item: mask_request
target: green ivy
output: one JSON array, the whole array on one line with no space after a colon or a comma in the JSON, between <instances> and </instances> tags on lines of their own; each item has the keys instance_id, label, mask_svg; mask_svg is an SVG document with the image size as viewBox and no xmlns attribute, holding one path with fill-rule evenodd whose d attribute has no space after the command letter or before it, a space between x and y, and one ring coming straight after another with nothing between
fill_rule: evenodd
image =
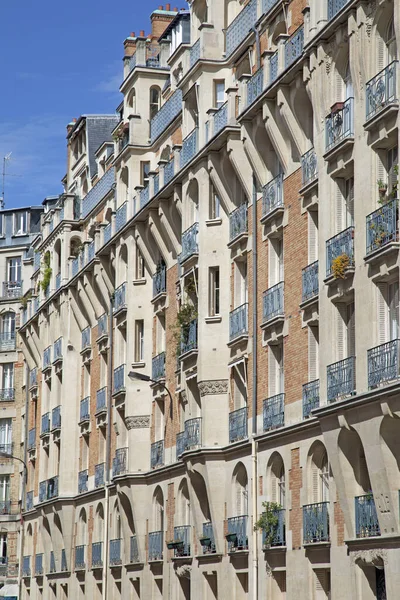
<instances>
[{"instance_id":1,"label":"green ivy","mask_svg":"<svg viewBox=\"0 0 400 600\"><path fill-rule=\"evenodd\" d=\"M40 287L44 293L47 289L50 284L52 273L52 269L50 266L50 253L51 252L47 251L44 256L43 261L43 265L42 278L40 282Z\"/></svg>"},{"instance_id":2,"label":"green ivy","mask_svg":"<svg viewBox=\"0 0 400 600\"><path fill-rule=\"evenodd\" d=\"M278 511L282 508L280 504L273 502L263 502L262 505L264 510L255 524L254 527L255 530L260 530L265 532L265 544L270 545L274 538L276 532L276 528L279 522Z\"/></svg>"}]
</instances>

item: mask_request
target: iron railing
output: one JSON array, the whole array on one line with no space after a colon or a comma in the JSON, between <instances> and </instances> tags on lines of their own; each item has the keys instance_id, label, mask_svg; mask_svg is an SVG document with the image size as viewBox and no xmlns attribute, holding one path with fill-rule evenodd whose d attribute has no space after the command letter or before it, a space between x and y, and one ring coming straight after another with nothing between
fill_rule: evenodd
<instances>
[{"instance_id":1,"label":"iron railing","mask_svg":"<svg viewBox=\"0 0 400 600\"><path fill-rule=\"evenodd\" d=\"M100 412L106 409L107 389L107 387L104 387L97 391L96 396L96 412Z\"/></svg>"},{"instance_id":2,"label":"iron railing","mask_svg":"<svg viewBox=\"0 0 400 600\"><path fill-rule=\"evenodd\" d=\"M78 494L83 493L88 491L88 470L84 470L78 473Z\"/></svg>"},{"instance_id":3,"label":"iron railing","mask_svg":"<svg viewBox=\"0 0 400 600\"><path fill-rule=\"evenodd\" d=\"M153 276L153 298L154 298L161 294L166 292L166 265L163 263L158 263L156 272Z\"/></svg>"},{"instance_id":4,"label":"iron railing","mask_svg":"<svg viewBox=\"0 0 400 600\"><path fill-rule=\"evenodd\" d=\"M169 162L164 165L164 170L163 168L164 174L164 186L168 184L173 178L175 173L175 161L174 157L169 160Z\"/></svg>"},{"instance_id":5,"label":"iron railing","mask_svg":"<svg viewBox=\"0 0 400 600\"><path fill-rule=\"evenodd\" d=\"M186 448L186 442L185 431L181 431L183 432L179 432L176 436L176 459L178 460L183 453L185 452Z\"/></svg>"},{"instance_id":6,"label":"iron railing","mask_svg":"<svg viewBox=\"0 0 400 600\"><path fill-rule=\"evenodd\" d=\"M90 397L85 397L87 398L82 399L80 403L80 422L84 421L89 420L90 416Z\"/></svg>"},{"instance_id":7,"label":"iron railing","mask_svg":"<svg viewBox=\"0 0 400 600\"><path fill-rule=\"evenodd\" d=\"M391 103L397 101L396 76L398 61L393 61L373 78L366 83L366 119L368 120L374 116Z\"/></svg>"},{"instance_id":8,"label":"iron railing","mask_svg":"<svg viewBox=\"0 0 400 600\"><path fill-rule=\"evenodd\" d=\"M104 314L99 317L98 322L98 331L97 335L98 339L108 334L108 314Z\"/></svg>"},{"instance_id":9,"label":"iron railing","mask_svg":"<svg viewBox=\"0 0 400 600\"><path fill-rule=\"evenodd\" d=\"M127 285L125 281L115 290L114 303L114 314L121 310L126 308L126 289Z\"/></svg>"},{"instance_id":10,"label":"iron railing","mask_svg":"<svg viewBox=\"0 0 400 600\"><path fill-rule=\"evenodd\" d=\"M229 439L230 443L231 443L245 439L248 437L247 426L247 408L245 407L229 413Z\"/></svg>"},{"instance_id":11,"label":"iron railing","mask_svg":"<svg viewBox=\"0 0 400 600\"><path fill-rule=\"evenodd\" d=\"M51 367L51 351L52 347L50 346L46 348L43 353L43 369L47 369Z\"/></svg>"},{"instance_id":12,"label":"iron railing","mask_svg":"<svg viewBox=\"0 0 400 600\"><path fill-rule=\"evenodd\" d=\"M105 471L105 463L101 463L96 465L95 466L95 488L97 488L103 486L105 481L104 477Z\"/></svg>"},{"instance_id":13,"label":"iron railing","mask_svg":"<svg viewBox=\"0 0 400 600\"><path fill-rule=\"evenodd\" d=\"M248 518L247 515L243 515L235 517L228 518L227 522L228 528L228 534L235 535L232 540L228 541L228 551L230 552L234 551L238 549L248 549L248 545L247 522Z\"/></svg>"},{"instance_id":14,"label":"iron railing","mask_svg":"<svg viewBox=\"0 0 400 600\"><path fill-rule=\"evenodd\" d=\"M148 555L149 553L148 560L151 561L159 561L163 559L163 531L155 531L157 532L152 532L148 534Z\"/></svg>"},{"instance_id":15,"label":"iron railing","mask_svg":"<svg viewBox=\"0 0 400 600\"><path fill-rule=\"evenodd\" d=\"M240 12L228 27L225 36L225 41L226 57L228 58L244 40L248 35L255 24L257 20L257 0L251 0Z\"/></svg>"},{"instance_id":16,"label":"iron railing","mask_svg":"<svg viewBox=\"0 0 400 600\"><path fill-rule=\"evenodd\" d=\"M198 128L196 127L182 142L182 147L180 157L180 165L181 169L193 159L196 154L198 150Z\"/></svg>"},{"instance_id":17,"label":"iron railing","mask_svg":"<svg viewBox=\"0 0 400 600\"><path fill-rule=\"evenodd\" d=\"M103 542L93 542L92 545L92 565L91 563L92 568L101 568L103 565Z\"/></svg>"},{"instance_id":18,"label":"iron railing","mask_svg":"<svg viewBox=\"0 0 400 600\"><path fill-rule=\"evenodd\" d=\"M124 448L118 448L115 452L115 456L113 460L112 469L112 473L113 477L126 473L127 471L128 448L126 447Z\"/></svg>"},{"instance_id":19,"label":"iron railing","mask_svg":"<svg viewBox=\"0 0 400 600\"><path fill-rule=\"evenodd\" d=\"M34 506L33 499L33 491L29 491L31 492L27 492L26 497L26 511L28 511L32 510Z\"/></svg>"},{"instance_id":20,"label":"iron railing","mask_svg":"<svg viewBox=\"0 0 400 600\"><path fill-rule=\"evenodd\" d=\"M356 497L355 498L355 521L356 537L360 538L380 536L381 534L375 503L372 493Z\"/></svg>"},{"instance_id":21,"label":"iron railing","mask_svg":"<svg viewBox=\"0 0 400 600\"><path fill-rule=\"evenodd\" d=\"M75 547L75 569L78 570L85 569L85 546L83 545L79 545Z\"/></svg>"},{"instance_id":22,"label":"iron railing","mask_svg":"<svg viewBox=\"0 0 400 600\"><path fill-rule=\"evenodd\" d=\"M245 202L237 208L229 215L230 235L230 242L239 236L243 234L248 232L248 206Z\"/></svg>"},{"instance_id":23,"label":"iron railing","mask_svg":"<svg viewBox=\"0 0 400 600\"><path fill-rule=\"evenodd\" d=\"M319 295L319 283L318 279L319 275L319 262L315 261L306 267L302 271L302 302L305 302Z\"/></svg>"},{"instance_id":24,"label":"iron railing","mask_svg":"<svg viewBox=\"0 0 400 600\"><path fill-rule=\"evenodd\" d=\"M225 102L218 110L214 115L213 120L213 136L217 135L222 129L228 125L228 102Z\"/></svg>"},{"instance_id":25,"label":"iron railing","mask_svg":"<svg viewBox=\"0 0 400 600\"><path fill-rule=\"evenodd\" d=\"M40 503L44 502L47 498L47 481L41 481L43 482L39 482L39 503Z\"/></svg>"},{"instance_id":26,"label":"iron railing","mask_svg":"<svg viewBox=\"0 0 400 600\"><path fill-rule=\"evenodd\" d=\"M14 350L15 349L16 339L15 332L6 332L4 333L0 333L0 351Z\"/></svg>"},{"instance_id":27,"label":"iron railing","mask_svg":"<svg viewBox=\"0 0 400 600\"><path fill-rule=\"evenodd\" d=\"M1 388L0 391L0 401L13 401L15 397L15 388Z\"/></svg>"},{"instance_id":28,"label":"iron railing","mask_svg":"<svg viewBox=\"0 0 400 600\"><path fill-rule=\"evenodd\" d=\"M181 241L182 251L179 258L179 261L181 264L190 257L195 254L198 254L198 223L195 223L183 233Z\"/></svg>"},{"instance_id":29,"label":"iron railing","mask_svg":"<svg viewBox=\"0 0 400 600\"><path fill-rule=\"evenodd\" d=\"M114 540L110 540L110 544L109 548L110 554L109 560L109 564L113 566L117 566L122 564L121 545L122 547L121 541L123 540L119 539L112 539Z\"/></svg>"},{"instance_id":30,"label":"iron railing","mask_svg":"<svg viewBox=\"0 0 400 600\"><path fill-rule=\"evenodd\" d=\"M32 428L28 433L28 450L32 450L36 445L36 428Z\"/></svg>"},{"instance_id":31,"label":"iron railing","mask_svg":"<svg viewBox=\"0 0 400 600\"><path fill-rule=\"evenodd\" d=\"M3 282L3 298L18 298L22 296L22 286L23 282L21 281L6 281L8 282Z\"/></svg>"},{"instance_id":32,"label":"iron railing","mask_svg":"<svg viewBox=\"0 0 400 600\"><path fill-rule=\"evenodd\" d=\"M295 32L285 43L285 68L287 68L291 65L302 55L304 43L304 29L302 25Z\"/></svg>"},{"instance_id":33,"label":"iron railing","mask_svg":"<svg viewBox=\"0 0 400 600\"><path fill-rule=\"evenodd\" d=\"M71 262L71 276L74 277L76 276L79 271L79 257L75 257Z\"/></svg>"},{"instance_id":34,"label":"iron railing","mask_svg":"<svg viewBox=\"0 0 400 600\"><path fill-rule=\"evenodd\" d=\"M43 414L41 420L41 434L49 434L50 432L50 412L46 412L48 413Z\"/></svg>"},{"instance_id":35,"label":"iron railing","mask_svg":"<svg viewBox=\"0 0 400 600\"><path fill-rule=\"evenodd\" d=\"M158 194L160 187L160 180L159 173L158 173L154 175L153 180L153 190L154 196Z\"/></svg>"},{"instance_id":36,"label":"iron railing","mask_svg":"<svg viewBox=\"0 0 400 600\"><path fill-rule=\"evenodd\" d=\"M127 221L127 202L125 202L116 210L115 223L115 228L116 232L120 231Z\"/></svg>"},{"instance_id":37,"label":"iron railing","mask_svg":"<svg viewBox=\"0 0 400 600\"><path fill-rule=\"evenodd\" d=\"M189 525L187 525L174 527L174 541L176 542L178 541L183 543L179 547L174 549L174 553L175 557L179 557L190 556L191 552L191 539L190 541L191 528Z\"/></svg>"},{"instance_id":38,"label":"iron railing","mask_svg":"<svg viewBox=\"0 0 400 600\"><path fill-rule=\"evenodd\" d=\"M139 197L140 209L147 205L150 199L149 189L149 185L147 184L146 186L141 189L139 193Z\"/></svg>"},{"instance_id":39,"label":"iron railing","mask_svg":"<svg viewBox=\"0 0 400 600\"><path fill-rule=\"evenodd\" d=\"M81 333L81 350L84 350L90 347L91 343L91 332L90 327L86 327Z\"/></svg>"},{"instance_id":40,"label":"iron railing","mask_svg":"<svg viewBox=\"0 0 400 600\"><path fill-rule=\"evenodd\" d=\"M199 39L191 46L190 50L189 59L190 68L192 68L200 59L200 39Z\"/></svg>"},{"instance_id":41,"label":"iron railing","mask_svg":"<svg viewBox=\"0 0 400 600\"><path fill-rule=\"evenodd\" d=\"M348 0L328 0L328 20L331 20L346 4L350 1Z\"/></svg>"},{"instance_id":42,"label":"iron railing","mask_svg":"<svg viewBox=\"0 0 400 600\"><path fill-rule=\"evenodd\" d=\"M95 243L93 239L88 245L87 250L87 262L91 262L94 258L95 256Z\"/></svg>"},{"instance_id":43,"label":"iron railing","mask_svg":"<svg viewBox=\"0 0 400 600\"><path fill-rule=\"evenodd\" d=\"M304 154L301 158L302 180L302 185L305 186L315 180L318 176L318 168L317 157L315 149L312 148Z\"/></svg>"},{"instance_id":44,"label":"iron railing","mask_svg":"<svg viewBox=\"0 0 400 600\"><path fill-rule=\"evenodd\" d=\"M40 553L35 555L35 575L43 575L43 553Z\"/></svg>"},{"instance_id":45,"label":"iron railing","mask_svg":"<svg viewBox=\"0 0 400 600\"><path fill-rule=\"evenodd\" d=\"M247 81L247 106L249 106L262 94L264 87L264 68L262 67Z\"/></svg>"},{"instance_id":46,"label":"iron railing","mask_svg":"<svg viewBox=\"0 0 400 600\"><path fill-rule=\"evenodd\" d=\"M198 345L198 319L194 319L189 323L182 326L181 331L180 352L180 356L186 353L197 349Z\"/></svg>"},{"instance_id":47,"label":"iron railing","mask_svg":"<svg viewBox=\"0 0 400 600\"><path fill-rule=\"evenodd\" d=\"M82 217L85 218L99 203L112 189L115 179L115 170L113 167L106 171L99 181L91 189L82 200Z\"/></svg>"},{"instance_id":48,"label":"iron railing","mask_svg":"<svg viewBox=\"0 0 400 600\"><path fill-rule=\"evenodd\" d=\"M52 430L53 430L61 428L61 406L59 405L52 409L51 426Z\"/></svg>"},{"instance_id":49,"label":"iron railing","mask_svg":"<svg viewBox=\"0 0 400 600\"><path fill-rule=\"evenodd\" d=\"M156 381L165 378L165 359L166 357L165 352L161 352L161 353L154 357L153 356L152 363L152 379Z\"/></svg>"},{"instance_id":50,"label":"iron railing","mask_svg":"<svg viewBox=\"0 0 400 600\"><path fill-rule=\"evenodd\" d=\"M231 342L232 341L240 336L248 334L248 303L245 303L231 311L229 317L229 324L230 334L229 338Z\"/></svg>"},{"instance_id":51,"label":"iron railing","mask_svg":"<svg viewBox=\"0 0 400 600\"><path fill-rule=\"evenodd\" d=\"M276 524L270 525L270 529L267 531L263 530L262 535L262 543L264 547L270 546L275 547L280 547L286 545L285 533L285 509L281 508L282 509L275 509L272 511L274 516L278 519Z\"/></svg>"},{"instance_id":52,"label":"iron railing","mask_svg":"<svg viewBox=\"0 0 400 600\"><path fill-rule=\"evenodd\" d=\"M284 426L284 400L285 396L284 393L281 393L266 399L263 403L263 431L267 431L282 427Z\"/></svg>"},{"instance_id":53,"label":"iron railing","mask_svg":"<svg viewBox=\"0 0 400 600\"><path fill-rule=\"evenodd\" d=\"M371 349L367 352L368 360L368 387L371 389L385 383L399 379L400 375L399 363L400 339L395 339Z\"/></svg>"},{"instance_id":54,"label":"iron railing","mask_svg":"<svg viewBox=\"0 0 400 600\"><path fill-rule=\"evenodd\" d=\"M150 129L151 145L159 137L179 114L182 110L182 90L176 90L172 96L167 100L150 122Z\"/></svg>"},{"instance_id":55,"label":"iron railing","mask_svg":"<svg viewBox=\"0 0 400 600\"><path fill-rule=\"evenodd\" d=\"M277 208L283 208L283 174L281 173L262 188L262 217L266 217Z\"/></svg>"},{"instance_id":56,"label":"iron railing","mask_svg":"<svg viewBox=\"0 0 400 600\"><path fill-rule=\"evenodd\" d=\"M326 118L325 124L326 134L326 151L329 151L344 140L354 136L354 112L353 103L354 99L351 97L342 103L338 103L339 107L335 111L330 113Z\"/></svg>"},{"instance_id":57,"label":"iron railing","mask_svg":"<svg viewBox=\"0 0 400 600\"><path fill-rule=\"evenodd\" d=\"M269 83L271 84L277 79L278 75L279 58L279 54L277 50L273 55L270 56L269 61L270 75L270 79Z\"/></svg>"},{"instance_id":58,"label":"iron railing","mask_svg":"<svg viewBox=\"0 0 400 600\"><path fill-rule=\"evenodd\" d=\"M114 394L118 393L125 390L125 364L118 366L114 371Z\"/></svg>"},{"instance_id":59,"label":"iron railing","mask_svg":"<svg viewBox=\"0 0 400 600\"><path fill-rule=\"evenodd\" d=\"M30 577L31 575L30 561L31 557L29 556L23 556L22 567L22 576L25 577Z\"/></svg>"},{"instance_id":60,"label":"iron railing","mask_svg":"<svg viewBox=\"0 0 400 600\"><path fill-rule=\"evenodd\" d=\"M164 465L164 440L160 440L151 444L151 468L153 469Z\"/></svg>"},{"instance_id":61,"label":"iron railing","mask_svg":"<svg viewBox=\"0 0 400 600\"><path fill-rule=\"evenodd\" d=\"M304 544L323 542L329 541L329 502L321 502L304 506L303 507L303 538Z\"/></svg>"},{"instance_id":62,"label":"iron railing","mask_svg":"<svg viewBox=\"0 0 400 600\"><path fill-rule=\"evenodd\" d=\"M204 522L202 529L202 539L209 539L211 542L206 544L202 543L203 554L211 554L216 552L216 548L215 539L212 522Z\"/></svg>"},{"instance_id":63,"label":"iron railing","mask_svg":"<svg viewBox=\"0 0 400 600\"><path fill-rule=\"evenodd\" d=\"M138 543L136 535L132 535L130 539L130 561L131 563L135 563L139 562L140 558L139 556Z\"/></svg>"},{"instance_id":64,"label":"iron railing","mask_svg":"<svg viewBox=\"0 0 400 600\"><path fill-rule=\"evenodd\" d=\"M330 365L327 368L327 398L328 402L333 402L355 393L355 357L352 356Z\"/></svg>"},{"instance_id":65,"label":"iron railing","mask_svg":"<svg viewBox=\"0 0 400 600\"><path fill-rule=\"evenodd\" d=\"M4 501L0 501L0 515L10 515L11 513L11 500L2 500Z\"/></svg>"},{"instance_id":66,"label":"iron railing","mask_svg":"<svg viewBox=\"0 0 400 600\"><path fill-rule=\"evenodd\" d=\"M188 450L201 446L201 428L202 420L199 416L198 418L193 418L185 421L185 449Z\"/></svg>"},{"instance_id":67,"label":"iron railing","mask_svg":"<svg viewBox=\"0 0 400 600\"><path fill-rule=\"evenodd\" d=\"M352 226L326 241L326 276L328 277L333 274L333 261L340 256L347 256L348 260L347 267L354 267L354 227Z\"/></svg>"},{"instance_id":68,"label":"iron railing","mask_svg":"<svg viewBox=\"0 0 400 600\"><path fill-rule=\"evenodd\" d=\"M279 316L284 315L284 283L280 282L267 290L263 294L263 321L264 323Z\"/></svg>"},{"instance_id":69,"label":"iron railing","mask_svg":"<svg viewBox=\"0 0 400 600\"><path fill-rule=\"evenodd\" d=\"M104 226L103 235L103 244L105 244L109 242L112 236L112 223L110 222L105 228Z\"/></svg>"},{"instance_id":70,"label":"iron railing","mask_svg":"<svg viewBox=\"0 0 400 600\"><path fill-rule=\"evenodd\" d=\"M314 408L318 408L320 403L319 380L314 380L303 385L302 392L303 415L303 419L307 418L311 416L311 412Z\"/></svg>"},{"instance_id":71,"label":"iron railing","mask_svg":"<svg viewBox=\"0 0 400 600\"><path fill-rule=\"evenodd\" d=\"M370 214L366 218L366 253L367 255L393 242L398 241L398 199L394 198Z\"/></svg>"},{"instance_id":72,"label":"iron railing","mask_svg":"<svg viewBox=\"0 0 400 600\"><path fill-rule=\"evenodd\" d=\"M53 362L55 362L59 361L63 359L63 355L62 344L63 338L61 337L54 342L53 349Z\"/></svg>"}]
</instances>

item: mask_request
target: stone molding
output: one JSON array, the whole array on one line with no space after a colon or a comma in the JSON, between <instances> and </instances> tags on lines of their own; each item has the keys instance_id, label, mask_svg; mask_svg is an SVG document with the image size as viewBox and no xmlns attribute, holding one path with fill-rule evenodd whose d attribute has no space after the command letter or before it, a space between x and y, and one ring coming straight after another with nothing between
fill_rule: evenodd
<instances>
[{"instance_id":1,"label":"stone molding","mask_svg":"<svg viewBox=\"0 0 400 600\"><path fill-rule=\"evenodd\" d=\"M226 394L228 391L228 380L213 380L203 381L199 382L198 387L200 392L200 396Z\"/></svg>"},{"instance_id":2,"label":"stone molding","mask_svg":"<svg viewBox=\"0 0 400 600\"><path fill-rule=\"evenodd\" d=\"M149 415L144 415L140 416L135 416L125 417L124 421L126 426L128 430L140 428L149 428L150 426L150 422L151 416Z\"/></svg>"}]
</instances>

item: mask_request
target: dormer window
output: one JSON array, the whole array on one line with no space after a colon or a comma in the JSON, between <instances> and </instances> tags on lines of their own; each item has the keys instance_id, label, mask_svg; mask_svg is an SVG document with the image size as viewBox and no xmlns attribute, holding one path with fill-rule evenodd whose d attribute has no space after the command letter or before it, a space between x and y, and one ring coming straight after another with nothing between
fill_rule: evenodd
<instances>
[{"instance_id":1,"label":"dormer window","mask_svg":"<svg viewBox=\"0 0 400 600\"><path fill-rule=\"evenodd\" d=\"M26 210L21 212L17 213L14 214L14 235L26 235L27 231L27 214Z\"/></svg>"}]
</instances>

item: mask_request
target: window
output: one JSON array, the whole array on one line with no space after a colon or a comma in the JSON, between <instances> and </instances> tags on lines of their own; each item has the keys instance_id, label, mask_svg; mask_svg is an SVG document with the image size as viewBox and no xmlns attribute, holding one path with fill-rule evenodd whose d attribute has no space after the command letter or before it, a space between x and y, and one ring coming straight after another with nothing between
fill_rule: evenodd
<instances>
[{"instance_id":1,"label":"window","mask_svg":"<svg viewBox=\"0 0 400 600\"><path fill-rule=\"evenodd\" d=\"M6 533L2 533L1 535L0 533L0 564L7 564L7 535Z\"/></svg>"},{"instance_id":2,"label":"window","mask_svg":"<svg viewBox=\"0 0 400 600\"><path fill-rule=\"evenodd\" d=\"M160 97L161 99L160 89L157 87L152 87L150 90L150 120L153 119L160 109Z\"/></svg>"},{"instance_id":3,"label":"window","mask_svg":"<svg viewBox=\"0 0 400 600\"><path fill-rule=\"evenodd\" d=\"M11 312L7 312L1 316L1 332L3 338L9 338L15 336L15 313Z\"/></svg>"},{"instance_id":4,"label":"window","mask_svg":"<svg viewBox=\"0 0 400 600\"><path fill-rule=\"evenodd\" d=\"M150 162L146 161L141 161L141 185L142 185L146 187L149 183Z\"/></svg>"},{"instance_id":5,"label":"window","mask_svg":"<svg viewBox=\"0 0 400 600\"><path fill-rule=\"evenodd\" d=\"M135 323L135 363L139 363L144 361L144 320L136 320Z\"/></svg>"},{"instance_id":6,"label":"window","mask_svg":"<svg viewBox=\"0 0 400 600\"><path fill-rule=\"evenodd\" d=\"M10 489L10 477L7 475L1 475L0 478L0 514L9 514Z\"/></svg>"},{"instance_id":7,"label":"window","mask_svg":"<svg viewBox=\"0 0 400 600\"><path fill-rule=\"evenodd\" d=\"M268 356L268 383L269 397L279 394L284 393L284 359L283 344L274 345L269 347Z\"/></svg>"},{"instance_id":8,"label":"window","mask_svg":"<svg viewBox=\"0 0 400 600\"><path fill-rule=\"evenodd\" d=\"M159 354L163 352L165 352L166 346L165 322L165 316L161 314L157 316L157 326L156 330L157 342L157 354Z\"/></svg>"},{"instance_id":9,"label":"window","mask_svg":"<svg viewBox=\"0 0 400 600\"><path fill-rule=\"evenodd\" d=\"M2 389L5 390L9 390L14 388L14 364L12 363L5 363L2 367Z\"/></svg>"},{"instance_id":10,"label":"window","mask_svg":"<svg viewBox=\"0 0 400 600\"><path fill-rule=\"evenodd\" d=\"M247 274L247 263L242 261L235 261L234 280L234 309L248 302Z\"/></svg>"},{"instance_id":11,"label":"window","mask_svg":"<svg viewBox=\"0 0 400 600\"><path fill-rule=\"evenodd\" d=\"M399 283L398 281L391 283L378 283L378 331L379 343L382 344L399 338Z\"/></svg>"},{"instance_id":12,"label":"window","mask_svg":"<svg viewBox=\"0 0 400 600\"><path fill-rule=\"evenodd\" d=\"M219 109L225 102L225 84L224 80L220 81L214 81L214 95L215 107Z\"/></svg>"},{"instance_id":13,"label":"window","mask_svg":"<svg viewBox=\"0 0 400 600\"><path fill-rule=\"evenodd\" d=\"M318 379L319 375L319 331L318 327L313 326L308 328L308 352L309 374L309 382L314 381Z\"/></svg>"},{"instance_id":14,"label":"window","mask_svg":"<svg viewBox=\"0 0 400 600\"><path fill-rule=\"evenodd\" d=\"M10 283L21 283L21 257L7 258L7 281Z\"/></svg>"},{"instance_id":15,"label":"window","mask_svg":"<svg viewBox=\"0 0 400 600\"><path fill-rule=\"evenodd\" d=\"M216 219L220 218L220 200L213 187L211 189L210 205L209 216L210 219Z\"/></svg>"},{"instance_id":16,"label":"window","mask_svg":"<svg viewBox=\"0 0 400 600\"><path fill-rule=\"evenodd\" d=\"M339 233L349 227L354 225L354 178L353 177L346 179L337 179L336 218L336 233Z\"/></svg>"},{"instance_id":17,"label":"window","mask_svg":"<svg viewBox=\"0 0 400 600\"><path fill-rule=\"evenodd\" d=\"M269 288L283 281L284 279L284 273L283 238L278 238L276 239L271 239L269 243Z\"/></svg>"},{"instance_id":18,"label":"window","mask_svg":"<svg viewBox=\"0 0 400 600\"><path fill-rule=\"evenodd\" d=\"M398 158L398 147L396 146L387 151L387 160L388 194L397 197L397 184L398 176L397 172Z\"/></svg>"},{"instance_id":19,"label":"window","mask_svg":"<svg viewBox=\"0 0 400 600\"><path fill-rule=\"evenodd\" d=\"M23 235L27 233L27 213L26 211L22 211L14 214L14 235Z\"/></svg>"},{"instance_id":20,"label":"window","mask_svg":"<svg viewBox=\"0 0 400 600\"><path fill-rule=\"evenodd\" d=\"M5 452L12 453L12 419L0 419L0 450Z\"/></svg>"},{"instance_id":21,"label":"window","mask_svg":"<svg viewBox=\"0 0 400 600\"><path fill-rule=\"evenodd\" d=\"M354 302L347 304L337 304L337 311L338 318L337 333L338 355L338 359L341 360L355 355L355 307Z\"/></svg>"},{"instance_id":22,"label":"window","mask_svg":"<svg viewBox=\"0 0 400 600\"><path fill-rule=\"evenodd\" d=\"M318 260L318 211L308 211L308 263L310 264L317 260Z\"/></svg>"},{"instance_id":23,"label":"window","mask_svg":"<svg viewBox=\"0 0 400 600\"><path fill-rule=\"evenodd\" d=\"M220 276L219 267L213 267L209 269L209 316L215 316L220 314Z\"/></svg>"},{"instance_id":24,"label":"window","mask_svg":"<svg viewBox=\"0 0 400 600\"><path fill-rule=\"evenodd\" d=\"M136 246L136 278L137 280L146 278L145 277L145 271L144 258L137 245Z\"/></svg>"}]
</instances>

